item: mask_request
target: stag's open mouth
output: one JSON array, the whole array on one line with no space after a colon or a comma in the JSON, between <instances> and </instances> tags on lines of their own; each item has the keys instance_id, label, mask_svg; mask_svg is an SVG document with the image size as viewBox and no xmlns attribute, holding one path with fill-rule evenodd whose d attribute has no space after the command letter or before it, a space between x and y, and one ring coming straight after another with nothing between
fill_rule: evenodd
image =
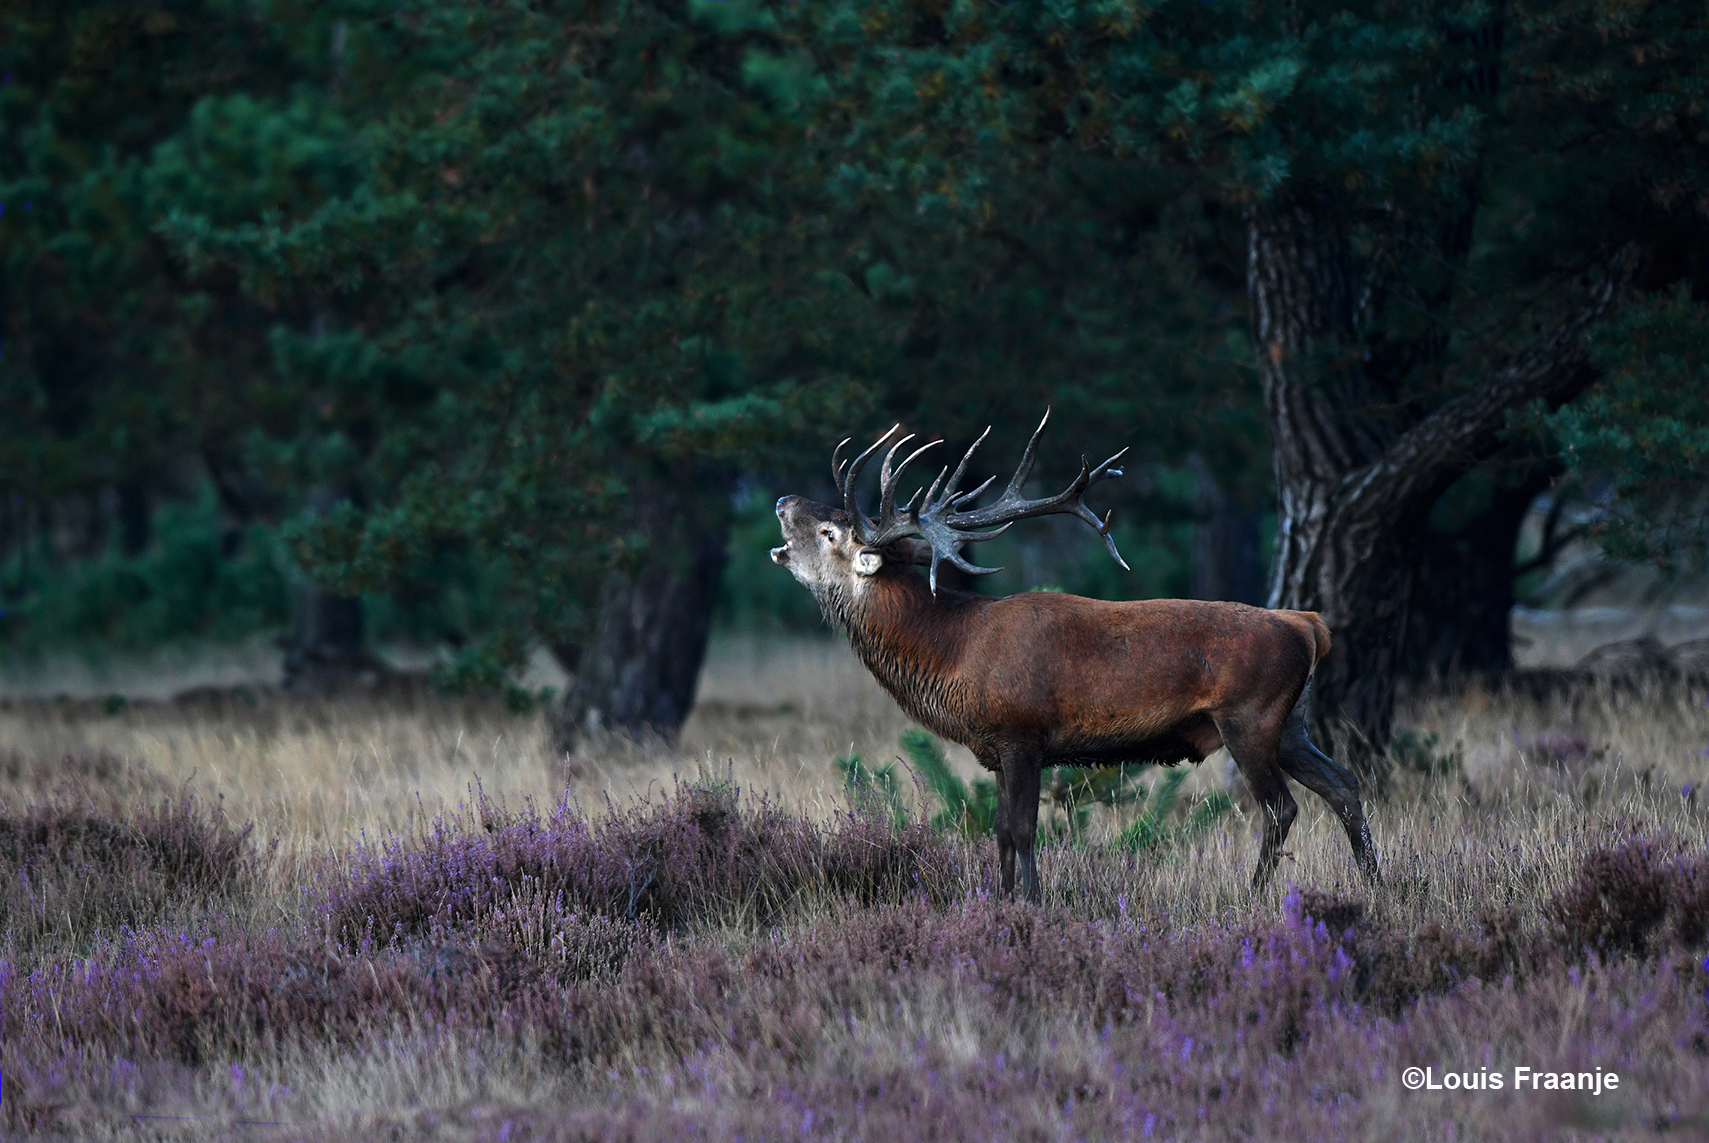
<instances>
[{"instance_id":1,"label":"stag's open mouth","mask_svg":"<svg viewBox=\"0 0 1709 1143\"><path fill-rule=\"evenodd\" d=\"M788 564L788 553L787 546L780 546L769 550L772 561L780 566Z\"/></svg>"}]
</instances>

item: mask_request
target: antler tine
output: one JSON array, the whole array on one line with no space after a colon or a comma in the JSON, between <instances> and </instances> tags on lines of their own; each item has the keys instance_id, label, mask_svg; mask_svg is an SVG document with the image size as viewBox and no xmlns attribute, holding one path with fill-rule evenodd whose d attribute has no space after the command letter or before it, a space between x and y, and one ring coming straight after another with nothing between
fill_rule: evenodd
<instances>
[{"instance_id":1,"label":"antler tine","mask_svg":"<svg viewBox=\"0 0 1709 1143\"><path fill-rule=\"evenodd\" d=\"M916 459L930 449L944 443L941 438L927 443L914 451L897 467L896 472L897 476Z\"/></svg>"},{"instance_id":2,"label":"antler tine","mask_svg":"<svg viewBox=\"0 0 1709 1143\"><path fill-rule=\"evenodd\" d=\"M923 507L930 507L936 495L940 485L950 470L946 464L926 491Z\"/></svg>"},{"instance_id":3,"label":"antler tine","mask_svg":"<svg viewBox=\"0 0 1709 1143\"><path fill-rule=\"evenodd\" d=\"M1012 527L1014 522L1010 521L990 531L982 532L973 532L962 534L959 538L961 543L979 543L992 540L1002 535Z\"/></svg>"},{"instance_id":4,"label":"antler tine","mask_svg":"<svg viewBox=\"0 0 1709 1143\"><path fill-rule=\"evenodd\" d=\"M864 515L859 511L855 488L860 473L869 459L900 427L899 423L893 425L870 446L850 462L845 474L841 475L840 481L846 509L857 529L862 527L865 520Z\"/></svg>"},{"instance_id":5,"label":"antler tine","mask_svg":"<svg viewBox=\"0 0 1709 1143\"><path fill-rule=\"evenodd\" d=\"M1113 510L1109 510L1098 528L1099 533L1112 556L1125 572L1132 570L1120 554L1110 533L1110 527L1113 516Z\"/></svg>"},{"instance_id":6,"label":"antler tine","mask_svg":"<svg viewBox=\"0 0 1709 1143\"><path fill-rule=\"evenodd\" d=\"M965 498L956 491L974 453L990 433L992 427L988 425L986 429L970 446L957 466L944 489L943 501L938 502L941 504ZM981 491L986 486L982 484Z\"/></svg>"},{"instance_id":7,"label":"antler tine","mask_svg":"<svg viewBox=\"0 0 1709 1143\"><path fill-rule=\"evenodd\" d=\"M942 444L943 440L939 439L925 444L906 457L896 469L892 477L892 483L899 479L902 472L914 461L930 449ZM919 487L914 493L902 510L907 513L912 510L922 491Z\"/></svg>"},{"instance_id":8,"label":"antler tine","mask_svg":"<svg viewBox=\"0 0 1709 1143\"><path fill-rule=\"evenodd\" d=\"M881 490L879 519L866 543L881 544L916 531L917 524L914 518L914 506L920 495L918 488L903 508L898 512L895 502L896 487L902 474L911 463L926 451L941 444L942 440L934 440L915 450L893 469L891 463L896 454L915 435L911 434L897 441L885 456L880 472Z\"/></svg>"},{"instance_id":9,"label":"antler tine","mask_svg":"<svg viewBox=\"0 0 1709 1143\"><path fill-rule=\"evenodd\" d=\"M1032 435L1015 472L1005 489L1004 496L1014 493L1018 493L1029 476L1035 460L1038 441L1049 419L1050 411L1048 405L1044 416Z\"/></svg>"},{"instance_id":10,"label":"antler tine","mask_svg":"<svg viewBox=\"0 0 1709 1143\"><path fill-rule=\"evenodd\" d=\"M959 555L953 548L941 551L935 543L932 547L932 558L929 571L930 590L935 596L937 589L937 571L939 563L946 560L966 573L974 575L989 575L1005 570L1001 568L987 568L971 564Z\"/></svg>"},{"instance_id":11,"label":"antler tine","mask_svg":"<svg viewBox=\"0 0 1709 1143\"><path fill-rule=\"evenodd\" d=\"M1119 477L1124 474L1124 470L1110 467L1130 450L1125 447L1092 470L1089 476L1088 485L1109 477Z\"/></svg>"},{"instance_id":12,"label":"antler tine","mask_svg":"<svg viewBox=\"0 0 1709 1143\"><path fill-rule=\"evenodd\" d=\"M992 485L997 477L993 475L969 492L958 494L950 502L950 506L954 507L978 498Z\"/></svg>"},{"instance_id":13,"label":"antler tine","mask_svg":"<svg viewBox=\"0 0 1709 1143\"><path fill-rule=\"evenodd\" d=\"M880 471L880 500L878 526L880 532L894 520L894 503L895 481L901 470L892 471L891 462L897 452L910 441L915 438L915 434L907 434L894 442L883 458Z\"/></svg>"},{"instance_id":14,"label":"antler tine","mask_svg":"<svg viewBox=\"0 0 1709 1143\"><path fill-rule=\"evenodd\" d=\"M851 441L853 437L845 437L834 449L831 461L833 476L833 482L840 490L842 482L842 471L843 465L840 459L843 450Z\"/></svg>"}]
</instances>

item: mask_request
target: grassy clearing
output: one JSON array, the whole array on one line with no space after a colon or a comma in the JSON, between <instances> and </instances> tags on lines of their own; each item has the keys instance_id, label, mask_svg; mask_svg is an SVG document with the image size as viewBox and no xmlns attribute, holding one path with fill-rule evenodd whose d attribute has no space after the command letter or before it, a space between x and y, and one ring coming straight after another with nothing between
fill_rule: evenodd
<instances>
[{"instance_id":1,"label":"grassy clearing","mask_svg":"<svg viewBox=\"0 0 1709 1143\"><path fill-rule=\"evenodd\" d=\"M1249 895L1256 825L1244 803L1186 842L1132 854L1114 846L1131 810L1096 810L1081 846L1045 850L1043 910L994 900L994 850L924 826L920 792L903 787L911 824L850 810L834 757L891 758L906 722L841 647L805 642L721 646L681 746L612 743L567 760L545 757L538 723L492 705L411 691L321 705L212 693L171 704L14 703L0 710L1 957L0 1126L13 1136L191 1139L978 1138L1587 1138L1709 1133L1708 811L1694 789L1709 777L1709 691L1685 685L1586 683L1539 698L1473 688L1418 697L1405 710L1409 766L1370 812L1387 882L1374 894L1357 885L1338 825L1309 793L1275 887ZM1603 1095L1510 1091L1513 1068L1618 1071L1622 1086ZM1398 1078L1407 1066L1506 1075L1509 1091L1409 1093ZM1216 757L1193 772L1177 814L1229 777Z\"/></svg>"}]
</instances>

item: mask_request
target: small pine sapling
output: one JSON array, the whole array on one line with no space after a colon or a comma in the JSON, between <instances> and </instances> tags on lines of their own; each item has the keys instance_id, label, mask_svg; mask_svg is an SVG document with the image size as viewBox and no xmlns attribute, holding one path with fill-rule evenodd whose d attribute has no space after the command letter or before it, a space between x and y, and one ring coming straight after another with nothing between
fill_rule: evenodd
<instances>
[{"instance_id":1,"label":"small pine sapling","mask_svg":"<svg viewBox=\"0 0 1709 1143\"><path fill-rule=\"evenodd\" d=\"M1083 842L1093 805L1113 807L1134 804L1146 798L1146 788L1137 781L1150 768L1150 764L1109 767L1060 766L1047 769L1042 786L1043 800L1055 813L1050 828L1052 833L1077 845Z\"/></svg>"},{"instance_id":2,"label":"small pine sapling","mask_svg":"<svg viewBox=\"0 0 1709 1143\"><path fill-rule=\"evenodd\" d=\"M1148 796L1142 789L1138 799L1147 803L1143 814L1120 833L1116 841L1117 848L1131 852L1157 849L1187 842L1202 833L1231 808L1231 800L1225 792L1216 789L1194 805L1181 822L1171 826L1168 820L1177 803L1188 772L1182 769L1171 769Z\"/></svg>"},{"instance_id":3,"label":"small pine sapling","mask_svg":"<svg viewBox=\"0 0 1709 1143\"><path fill-rule=\"evenodd\" d=\"M868 813L887 818L898 827L907 824L907 815L894 765L886 764L876 767L868 767L859 754L852 752L835 760L835 765L843 776L844 787L853 808L859 813Z\"/></svg>"},{"instance_id":4,"label":"small pine sapling","mask_svg":"<svg viewBox=\"0 0 1709 1143\"><path fill-rule=\"evenodd\" d=\"M970 787L951 770L941 742L927 730L916 727L903 731L899 741L920 784L933 795L941 808L929 819L934 828L955 830L970 838L986 837L994 831L998 798L997 784L988 778L976 779Z\"/></svg>"}]
</instances>

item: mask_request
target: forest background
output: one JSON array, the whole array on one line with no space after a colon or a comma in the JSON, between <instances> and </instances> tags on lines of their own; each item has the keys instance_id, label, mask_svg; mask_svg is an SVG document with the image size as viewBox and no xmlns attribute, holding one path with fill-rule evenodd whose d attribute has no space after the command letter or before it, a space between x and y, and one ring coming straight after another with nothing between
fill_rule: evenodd
<instances>
[{"instance_id":1,"label":"forest background","mask_svg":"<svg viewBox=\"0 0 1709 1143\"><path fill-rule=\"evenodd\" d=\"M779 492L832 498L825 460L841 437L872 438L894 421L958 449L992 424L981 461L1004 474L1048 405L1039 486L1130 445L1128 477L1099 488L1132 574L1065 522L988 545L1001 575L952 587L999 592L1049 586L1109 598L1187 595L1323 610L1338 642L1319 679L1317 716L1344 756L1367 772L1383 766L1397 684L1509 667L1512 604L1567 605L1625 560L1677 583L1702 571L1709 408L1709 16L1689 3L942 2L768 3L3 2L0 19L0 626L8 659L280 636L291 686L330 692L380 668L373 648L404 640L434 652L441 687L506 689L515 705L549 702L561 746L591 726L672 735L687 715L711 625L814 627L812 599L766 560ZM513 672L544 647L574 678L562 695L521 691ZM1574 543L1611 557L1587 573L1555 574Z\"/></svg>"}]
</instances>

